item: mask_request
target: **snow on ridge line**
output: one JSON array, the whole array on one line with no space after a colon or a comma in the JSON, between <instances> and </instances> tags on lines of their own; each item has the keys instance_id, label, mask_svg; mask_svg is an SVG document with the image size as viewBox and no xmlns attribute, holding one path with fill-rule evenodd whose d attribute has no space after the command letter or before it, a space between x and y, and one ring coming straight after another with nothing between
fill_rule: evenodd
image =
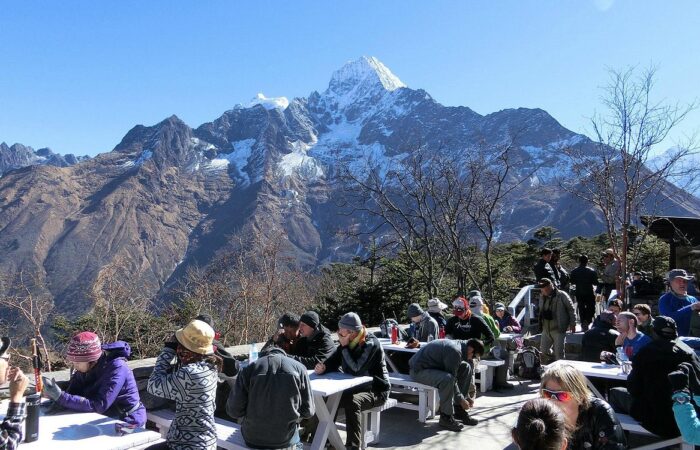
<instances>
[{"instance_id":1,"label":"snow on ridge line","mask_svg":"<svg viewBox=\"0 0 700 450\"><path fill-rule=\"evenodd\" d=\"M252 107L259 104L269 110L275 109L279 109L284 110L289 106L289 100L285 97L274 97L268 98L262 93L258 93L255 98L252 99L248 106L248 107Z\"/></svg>"}]
</instances>

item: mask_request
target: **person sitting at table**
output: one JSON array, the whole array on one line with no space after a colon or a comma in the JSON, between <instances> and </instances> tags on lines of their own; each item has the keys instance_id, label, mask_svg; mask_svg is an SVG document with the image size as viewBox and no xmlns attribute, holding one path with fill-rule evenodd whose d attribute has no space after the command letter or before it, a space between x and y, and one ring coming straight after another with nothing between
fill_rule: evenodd
<instances>
[{"instance_id":1,"label":"person sitting at table","mask_svg":"<svg viewBox=\"0 0 700 450\"><path fill-rule=\"evenodd\" d=\"M684 441L694 445L700 445L700 420L698 417L698 403L699 399L694 396L700 392L700 374L696 373L692 365L688 363L683 363L678 366L678 369L668 374L668 379L672 389L673 412L676 422Z\"/></svg>"},{"instance_id":2,"label":"person sitting at table","mask_svg":"<svg viewBox=\"0 0 700 450\"><path fill-rule=\"evenodd\" d=\"M564 361L558 361L548 365L542 376L540 391L540 396L545 399L551 400L564 414L568 428L572 431L567 448L571 450L587 449L596 450L621 450L626 448L626 438L623 430L612 408L604 400L594 397L587 386L586 379L581 371Z\"/></svg>"},{"instance_id":3,"label":"person sitting at table","mask_svg":"<svg viewBox=\"0 0 700 450\"><path fill-rule=\"evenodd\" d=\"M653 317L651 313L651 307L647 304L636 304L632 309L633 314L637 317L638 323L637 327L639 331L644 333L646 335L651 337L653 328L652 325Z\"/></svg>"},{"instance_id":4,"label":"person sitting at table","mask_svg":"<svg viewBox=\"0 0 700 450\"><path fill-rule=\"evenodd\" d=\"M73 336L67 348L66 357L72 364L74 371L66 388L63 392L54 379L42 377L44 386L43 396L51 399L63 408L80 412L94 412L118 418L128 424L130 428L143 427L146 422L146 410L140 400L138 388L132 371L127 365L127 360L131 353L129 344L122 341L102 345L99 336L93 332L85 331Z\"/></svg>"},{"instance_id":5,"label":"person sitting at table","mask_svg":"<svg viewBox=\"0 0 700 450\"><path fill-rule=\"evenodd\" d=\"M507 310L504 304L499 302L495 304L495 317L500 331L506 333L520 333L522 329L520 324Z\"/></svg>"},{"instance_id":6,"label":"person sitting at table","mask_svg":"<svg viewBox=\"0 0 700 450\"><path fill-rule=\"evenodd\" d=\"M470 365L470 360L478 359L478 355L475 355L474 342L470 347L467 340L451 340L441 339L429 343L421 348L409 361L411 378L420 383L438 388L440 400L440 417L438 425L452 431L460 431L464 428L457 420L468 425L476 425L478 421L470 417L468 410L473 407L474 398L469 396L469 389L474 377L473 361ZM483 353L483 343L481 349Z\"/></svg>"},{"instance_id":7,"label":"person sitting at table","mask_svg":"<svg viewBox=\"0 0 700 450\"><path fill-rule=\"evenodd\" d=\"M604 352L609 352L614 353L616 350L615 342L620 334L614 327L615 321L615 316L613 312L609 311L604 311L595 319L590 329L585 332L582 339L580 360L584 361L593 362L601 362L600 356Z\"/></svg>"},{"instance_id":8,"label":"person sitting at table","mask_svg":"<svg viewBox=\"0 0 700 450\"><path fill-rule=\"evenodd\" d=\"M453 317L448 319L446 329L446 336L451 339L464 340L474 338L481 339L485 346L491 346L495 341L495 336L483 318L473 314L466 299L462 297L457 297L453 302Z\"/></svg>"},{"instance_id":9,"label":"person sitting at table","mask_svg":"<svg viewBox=\"0 0 700 450\"><path fill-rule=\"evenodd\" d=\"M683 269L673 269L668 274L668 279L670 290L660 297L658 305L659 309L659 314L670 317L676 322L679 336L690 336L691 324L691 319L700 313L700 302L693 296L688 294L688 283L695 278Z\"/></svg>"},{"instance_id":10,"label":"person sitting at table","mask_svg":"<svg viewBox=\"0 0 700 450\"><path fill-rule=\"evenodd\" d=\"M619 315L622 311L623 307L622 301L617 298L613 298L609 300L607 305L607 309L615 314L615 316Z\"/></svg>"},{"instance_id":11,"label":"person sitting at table","mask_svg":"<svg viewBox=\"0 0 700 450\"><path fill-rule=\"evenodd\" d=\"M280 348L287 354L293 353L295 350L300 338L299 331L299 315L288 312L282 315L278 321L278 328L275 334L269 338L262 350L264 351L267 348L273 345Z\"/></svg>"},{"instance_id":12,"label":"person sitting at table","mask_svg":"<svg viewBox=\"0 0 700 450\"><path fill-rule=\"evenodd\" d=\"M9 404L7 412L4 419L0 425L0 450L15 450L22 440L23 436L25 413L25 403L23 395L28 385L29 380L18 367L9 365L9 350L11 343L10 337L2 337L0 341L0 385L3 385L9 381Z\"/></svg>"},{"instance_id":13,"label":"person sitting at table","mask_svg":"<svg viewBox=\"0 0 700 450\"><path fill-rule=\"evenodd\" d=\"M621 346L628 359L630 359L637 354L640 349L652 341L650 337L637 330L637 318L632 312L621 312L616 319L616 330L620 333L615 342L616 346Z\"/></svg>"},{"instance_id":14,"label":"person sitting at table","mask_svg":"<svg viewBox=\"0 0 700 450\"><path fill-rule=\"evenodd\" d=\"M441 302L439 298L433 298L428 300L427 305L427 310L431 317L437 321L438 328L442 328L446 327L447 319L442 312L444 310L449 306L442 302Z\"/></svg>"},{"instance_id":15,"label":"person sitting at table","mask_svg":"<svg viewBox=\"0 0 700 450\"><path fill-rule=\"evenodd\" d=\"M249 447L277 449L288 448L299 449L304 448L300 441L299 428L300 420L312 417L315 413L314 402L306 367L299 362L288 357L284 351L273 343L265 347L256 361L251 363L241 371L237 378L233 394L228 398L227 411L230 416L240 420L242 436Z\"/></svg>"},{"instance_id":16,"label":"person sitting at table","mask_svg":"<svg viewBox=\"0 0 700 450\"><path fill-rule=\"evenodd\" d=\"M176 402L176 412L165 442L148 447L148 450L188 450L193 449L216 450L217 446L216 426L214 421L215 399L218 377L222 362L215 354L213 343L215 332L207 323L199 320L193 320L167 340L157 359L152 373L146 387L150 393Z\"/></svg>"},{"instance_id":17,"label":"person sitting at table","mask_svg":"<svg viewBox=\"0 0 700 450\"><path fill-rule=\"evenodd\" d=\"M343 373L355 376L371 376L373 381L349 391L343 392L340 401L340 407L345 409L347 438L345 447L349 450L359 450L362 440L362 423L361 419L362 411L383 405L389 396L390 384L383 350L378 338L366 330L357 314L352 311L342 316L338 324L338 336L340 343L339 347L323 362L319 362L315 367L315 373L320 374L342 370Z\"/></svg>"},{"instance_id":18,"label":"person sitting at table","mask_svg":"<svg viewBox=\"0 0 700 450\"><path fill-rule=\"evenodd\" d=\"M426 312L421 307L418 303L413 303L408 307L407 316L414 326L414 335L412 337L421 342L427 342L438 338L439 330L437 322Z\"/></svg>"},{"instance_id":19,"label":"person sitting at table","mask_svg":"<svg viewBox=\"0 0 700 450\"><path fill-rule=\"evenodd\" d=\"M496 340L500 334L500 330L494 318L490 314L488 307L484 302L480 292L481 291L475 290L469 292L469 307L472 314L481 318L486 322L494 337L494 344L496 344ZM486 352L489 352L492 346L486 343ZM483 340L486 337L482 335L481 337L476 337Z\"/></svg>"},{"instance_id":20,"label":"person sitting at table","mask_svg":"<svg viewBox=\"0 0 700 450\"><path fill-rule=\"evenodd\" d=\"M565 450L568 444L566 420L561 410L548 401L540 398L527 401L519 412L516 425L511 432L513 440L520 450Z\"/></svg>"},{"instance_id":21,"label":"person sitting at table","mask_svg":"<svg viewBox=\"0 0 700 450\"><path fill-rule=\"evenodd\" d=\"M667 374L677 369L680 364L686 362L691 364L697 373L700 373L700 360L693 350L678 339L676 323L672 318L658 315L653 322L653 340L641 349L632 360L632 370L627 379L627 388L612 388L609 393L610 403L616 411L630 415L642 424L649 431L662 437L671 438L680 434L672 413L671 388Z\"/></svg>"},{"instance_id":22,"label":"person sitting at table","mask_svg":"<svg viewBox=\"0 0 700 450\"><path fill-rule=\"evenodd\" d=\"M297 345L288 355L291 358L302 363L308 369L313 369L319 361L324 361L335 351L336 347L330 332L326 327L321 324L319 315L314 311L307 311L299 318L299 328L300 338Z\"/></svg>"}]
</instances>

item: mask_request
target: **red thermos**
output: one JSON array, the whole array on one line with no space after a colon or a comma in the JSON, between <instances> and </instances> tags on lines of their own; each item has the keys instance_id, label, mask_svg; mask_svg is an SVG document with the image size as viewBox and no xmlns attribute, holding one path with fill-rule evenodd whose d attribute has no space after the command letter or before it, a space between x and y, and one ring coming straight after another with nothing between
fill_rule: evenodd
<instances>
[{"instance_id":1,"label":"red thermos","mask_svg":"<svg viewBox=\"0 0 700 450\"><path fill-rule=\"evenodd\" d=\"M446 335L445 331L445 327L444 326L440 326L439 329L439 339L444 339Z\"/></svg>"},{"instance_id":2,"label":"red thermos","mask_svg":"<svg viewBox=\"0 0 700 450\"><path fill-rule=\"evenodd\" d=\"M399 337L399 333L398 326L394 325L395 326L392 326L391 336L391 340L392 344L398 344L399 340L398 335Z\"/></svg>"}]
</instances>

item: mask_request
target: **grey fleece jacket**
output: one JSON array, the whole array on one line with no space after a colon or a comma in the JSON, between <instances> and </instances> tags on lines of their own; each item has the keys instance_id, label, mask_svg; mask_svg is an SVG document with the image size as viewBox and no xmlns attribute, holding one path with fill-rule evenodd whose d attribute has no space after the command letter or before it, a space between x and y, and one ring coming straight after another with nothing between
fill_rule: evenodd
<instances>
[{"instance_id":1,"label":"grey fleece jacket","mask_svg":"<svg viewBox=\"0 0 700 450\"><path fill-rule=\"evenodd\" d=\"M438 339L439 329L437 322L428 312L424 312L422 316L421 315L421 320L416 326L415 338L422 342L427 342L430 335L434 339Z\"/></svg>"},{"instance_id":2,"label":"grey fleece jacket","mask_svg":"<svg viewBox=\"0 0 700 450\"><path fill-rule=\"evenodd\" d=\"M409 361L409 365L413 371L418 371L426 369L433 369L447 372L455 376L461 362L466 360L467 345L467 341L461 340L440 339L433 341L422 347Z\"/></svg>"},{"instance_id":3,"label":"grey fleece jacket","mask_svg":"<svg viewBox=\"0 0 700 450\"><path fill-rule=\"evenodd\" d=\"M307 370L303 364L288 357L284 351L278 348L272 348L265 351L259 359L241 370L236 381L235 389L227 403L227 413L232 417L240 419L242 435L247 445L254 448L285 448L289 446L301 419L311 417L316 413Z\"/></svg>"}]
</instances>

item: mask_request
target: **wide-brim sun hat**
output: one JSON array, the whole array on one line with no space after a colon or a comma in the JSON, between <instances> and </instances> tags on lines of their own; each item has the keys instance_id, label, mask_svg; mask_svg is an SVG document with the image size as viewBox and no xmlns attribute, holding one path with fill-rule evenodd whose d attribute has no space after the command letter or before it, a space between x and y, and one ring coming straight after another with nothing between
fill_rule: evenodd
<instances>
[{"instance_id":1,"label":"wide-brim sun hat","mask_svg":"<svg viewBox=\"0 0 700 450\"><path fill-rule=\"evenodd\" d=\"M188 350L195 353L205 355L209 355L214 353L213 342L215 335L213 328L206 323L200 320L193 320L182 328L177 330L175 333L178 342Z\"/></svg>"}]
</instances>

